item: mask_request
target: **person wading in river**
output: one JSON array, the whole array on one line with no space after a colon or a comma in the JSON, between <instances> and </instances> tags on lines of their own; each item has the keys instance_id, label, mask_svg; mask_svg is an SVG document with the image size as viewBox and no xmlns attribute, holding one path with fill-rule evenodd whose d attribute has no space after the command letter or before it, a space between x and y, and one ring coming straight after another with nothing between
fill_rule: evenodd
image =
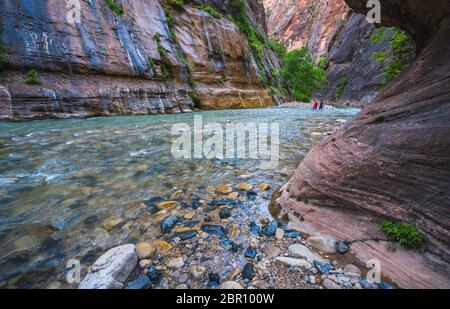
<instances>
[{"instance_id":1,"label":"person wading in river","mask_svg":"<svg viewBox=\"0 0 450 309\"><path fill-rule=\"evenodd\" d=\"M324 104L323 100L320 100L320 102L319 109L322 110L323 110L324 106Z\"/></svg>"},{"instance_id":2,"label":"person wading in river","mask_svg":"<svg viewBox=\"0 0 450 309\"><path fill-rule=\"evenodd\" d=\"M315 100L314 99L313 110L317 110L318 106L318 102Z\"/></svg>"}]
</instances>

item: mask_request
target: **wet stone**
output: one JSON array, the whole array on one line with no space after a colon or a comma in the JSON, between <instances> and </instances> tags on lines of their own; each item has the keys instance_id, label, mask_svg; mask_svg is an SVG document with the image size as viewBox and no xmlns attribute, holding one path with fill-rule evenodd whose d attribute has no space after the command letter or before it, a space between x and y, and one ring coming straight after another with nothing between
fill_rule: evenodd
<instances>
[{"instance_id":1,"label":"wet stone","mask_svg":"<svg viewBox=\"0 0 450 309\"><path fill-rule=\"evenodd\" d=\"M277 223L274 221L271 222L271 223L263 228L263 231L264 235L269 236L274 236L278 227Z\"/></svg>"},{"instance_id":2,"label":"wet stone","mask_svg":"<svg viewBox=\"0 0 450 309\"><path fill-rule=\"evenodd\" d=\"M251 263L247 263L244 267L242 273L243 278L248 280L251 281L256 275L256 273L254 269L254 265Z\"/></svg>"},{"instance_id":3,"label":"wet stone","mask_svg":"<svg viewBox=\"0 0 450 309\"><path fill-rule=\"evenodd\" d=\"M191 239L197 236L197 231L193 230L188 230L190 231L178 232L174 233L172 237L172 241L174 238L178 238L183 241L186 240Z\"/></svg>"},{"instance_id":4,"label":"wet stone","mask_svg":"<svg viewBox=\"0 0 450 309\"><path fill-rule=\"evenodd\" d=\"M226 229L222 226L218 225L204 224L200 227L203 231L213 235L225 237L227 234L227 233Z\"/></svg>"},{"instance_id":5,"label":"wet stone","mask_svg":"<svg viewBox=\"0 0 450 309\"><path fill-rule=\"evenodd\" d=\"M226 219L230 217L231 216L231 212L229 208L227 207L225 207L221 209L219 213L219 217L222 219Z\"/></svg>"},{"instance_id":6,"label":"wet stone","mask_svg":"<svg viewBox=\"0 0 450 309\"><path fill-rule=\"evenodd\" d=\"M251 233L256 235L260 233L261 231L261 229L259 225L254 222L251 222L250 227L250 231Z\"/></svg>"},{"instance_id":7,"label":"wet stone","mask_svg":"<svg viewBox=\"0 0 450 309\"><path fill-rule=\"evenodd\" d=\"M166 233L170 232L173 227L174 227L178 220L178 218L176 215L172 215L168 217L161 222L160 226L162 233L166 234Z\"/></svg>"},{"instance_id":8,"label":"wet stone","mask_svg":"<svg viewBox=\"0 0 450 309\"><path fill-rule=\"evenodd\" d=\"M141 275L138 278L130 282L126 285L126 289L147 289L151 288L151 283L149 278L147 277L149 276Z\"/></svg>"},{"instance_id":9,"label":"wet stone","mask_svg":"<svg viewBox=\"0 0 450 309\"><path fill-rule=\"evenodd\" d=\"M161 197L153 197L148 200L144 202L144 204L150 207L156 207L157 205L158 204L165 201L165 199Z\"/></svg>"},{"instance_id":10,"label":"wet stone","mask_svg":"<svg viewBox=\"0 0 450 309\"><path fill-rule=\"evenodd\" d=\"M348 251L349 247L343 242L341 241L337 243L337 252L341 254L345 254Z\"/></svg>"},{"instance_id":11,"label":"wet stone","mask_svg":"<svg viewBox=\"0 0 450 309\"><path fill-rule=\"evenodd\" d=\"M254 259L256 257L257 253L255 249L250 247L248 247L244 255L247 259L248 258Z\"/></svg>"},{"instance_id":12,"label":"wet stone","mask_svg":"<svg viewBox=\"0 0 450 309\"><path fill-rule=\"evenodd\" d=\"M148 278L149 278L151 283L155 285L159 285L163 278L163 273L153 267L152 267L148 269L147 274Z\"/></svg>"},{"instance_id":13,"label":"wet stone","mask_svg":"<svg viewBox=\"0 0 450 309\"><path fill-rule=\"evenodd\" d=\"M320 261L314 260L313 263L314 265L321 274L328 274L330 270L333 270L334 268L334 267L331 263L327 262L326 262L322 264Z\"/></svg>"},{"instance_id":14,"label":"wet stone","mask_svg":"<svg viewBox=\"0 0 450 309\"><path fill-rule=\"evenodd\" d=\"M247 195L248 200L252 201L256 200L257 196L257 193L254 191L249 191L248 190Z\"/></svg>"},{"instance_id":15,"label":"wet stone","mask_svg":"<svg viewBox=\"0 0 450 309\"><path fill-rule=\"evenodd\" d=\"M220 277L218 273L210 273L208 274L209 282L209 286L212 287L216 287L220 285Z\"/></svg>"}]
</instances>

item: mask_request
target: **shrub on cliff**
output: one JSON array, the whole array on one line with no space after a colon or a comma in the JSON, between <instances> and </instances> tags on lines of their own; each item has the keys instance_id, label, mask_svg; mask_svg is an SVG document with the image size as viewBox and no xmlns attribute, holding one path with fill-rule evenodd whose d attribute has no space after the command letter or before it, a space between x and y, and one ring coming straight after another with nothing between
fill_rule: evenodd
<instances>
[{"instance_id":1,"label":"shrub on cliff","mask_svg":"<svg viewBox=\"0 0 450 309\"><path fill-rule=\"evenodd\" d=\"M26 74L25 79L25 83L31 85L40 85L42 84L39 78L38 74L36 70L32 69Z\"/></svg>"},{"instance_id":2,"label":"shrub on cliff","mask_svg":"<svg viewBox=\"0 0 450 309\"><path fill-rule=\"evenodd\" d=\"M314 91L318 90L327 83L326 72L323 63L323 61L315 62L309 52L308 48L305 47L301 49L292 51L286 54L283 60L284 64L281 74L285 82L291 90L292 94L296 100L303 101L310 101L311 98Z\"/></svg>"},{"instance_id":3,"label":"shrub on cliff","mask_svg":"<svg viewBox=\"0 0 450 309\"><path fill-rule=\"evenodd\" d=\"M386 49L373 53L371 60L376 61L384 68L382 87L386 86L389 82L398 76L409 64L415 58L415 46L413 41L406 32L396 28L390 28L386 29L378 29L370 39L371 39L372 44L383 43L388 43L389 41L392 51L392 57Z\"/></svg>"},{"instance_id":4,"label":"shrub on cliff","mask_svg":"<svg viewBox=\"0 0 450 309\"><path fill-rule=\"evenodd\" d=\"M123 9L121 5L116 2L116 0L105 0L108 6L115 14L120 16L121 15L123 14Z\"/></svg>"},{"instance_id":5,"label":"shrub on cliff","mask_svg":"<svg viewBox=\"0 0 450 309\"><path fill-rule=\"evenodd\" d=\"M426 247L423 240L423 235L416 227L406 224L402 223L398 223L390 221L385 221L380 224L380 229L388 235L394 239L399 242L399 244L405 247L410 248L415 248L421 251L425 251Z\"/></svg>"}]
</instances>

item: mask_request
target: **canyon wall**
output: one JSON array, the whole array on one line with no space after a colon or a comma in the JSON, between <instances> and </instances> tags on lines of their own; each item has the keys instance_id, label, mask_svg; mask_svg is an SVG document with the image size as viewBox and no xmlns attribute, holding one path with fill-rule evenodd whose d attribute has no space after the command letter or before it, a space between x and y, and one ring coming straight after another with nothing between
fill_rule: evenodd
<instances>
[{"instance_id":1,"label":"canyon wall","mask_svg":"<svg viewBox=\"0 0 450 309\"><path fill-rule=\"evenodd\" d=\"M450 255L450 129L450 3L445 0L427 2L416 0L407 1L387 0L382 2L382 22L384 26L397 26L407 31L415 39L419 53L410 67L388 85L374 102L368 105L341 129L314 147L301 163L292 179L283 188L278 202L287 210L294 212L301 216L303 229L350 242L352 251L364 259L375 257L381 260L383 272L391 272L391 279L401 287L450 287L449 263ZM391 252L384 247L386 236L381 234L376 224L383 219L389 219L414 225L424 233L428 244L428 253L422 254L415 251L398 248L396 252ZM351 7L361 13L365 13L365 0L346 0Z\"/></svg>"},{"instance_id":2,"label":"canyon wall","mask_svg":"<svg viewBox=\"0 0 450 309\"><path fill-rule=\"evenodd\" d=\"M377 62L370 60L374 52L380 51L386 48L390 50L388 43L371 44L370 38L375 30L374 25L367 22L364 15L356 13L342 0L302 0L298 1L284 0L263 0L267 13L268 34L276 37L291 50L307 47L315 59L322 57L327 57L327 73L329 84L319 91L316 96L323 99L328 103L359 106L371 102L380 91L383 69ZM347 80L342 94L338 96L337 89L342 80Z\"/></svg>"},{"instance_id":3,"label":"canyon wall","mask_svg":"<svg viewBox=\"0 0 450 309\"><path fill-rule=\"evenodd\" d=\"M261 86L256 61L244 35L240 32L235 24L224 17L216 18L192 5L187 5L181 10L173 9L174 29L170 29L161 0L117 0L123 6L123 14L117 15L107 6L104 0L81 0L81 23L69 24L66 17L68 12L65 1L53 0L2 0L0 4L0 40L8 53L8 58L0 83L0 117L15 120L45 118L88 117L102 115L118 115L187 112L195 108L219 109L224 108L246 108L272 106L273 102L267 90ZM267 71L279 67L279 62L271 50L264 50L265 64L263 70ZM30 70L37 70L41 84L28 85L24 80ZM264 21L264 16L259 12L256 18L249 9L249 15L257 22ZM208 4L215 1L195 1ZM176 40L172 37L171 32L175 34Z\"/></svg>"}]
</instances>

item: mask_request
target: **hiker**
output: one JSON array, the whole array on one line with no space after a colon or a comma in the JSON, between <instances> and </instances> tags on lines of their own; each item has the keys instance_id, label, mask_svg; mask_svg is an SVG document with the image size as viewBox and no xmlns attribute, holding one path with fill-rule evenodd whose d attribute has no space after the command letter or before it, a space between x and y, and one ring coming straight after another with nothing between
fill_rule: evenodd
<instances>
[{"instance_id":1,"label":"hiker","mask_svg":"<svg viewBox=\"0 0 450 309\"><path fill-rule=\"evenodd\" d=\"M320 100L320 102L319 109L322 110L323 110L324 106L324 104L323 100Z\"/></svg>"},{"instance_id":2,"label":"hiker","mask_svg":"<svg viewBox=\"0 0 450 309\"><path fill-rule=\"evenodd\" d=\"M318 106L318 102L315 100L314 99L313 110L317 110Z\"/></svg>"}]
</instances>

